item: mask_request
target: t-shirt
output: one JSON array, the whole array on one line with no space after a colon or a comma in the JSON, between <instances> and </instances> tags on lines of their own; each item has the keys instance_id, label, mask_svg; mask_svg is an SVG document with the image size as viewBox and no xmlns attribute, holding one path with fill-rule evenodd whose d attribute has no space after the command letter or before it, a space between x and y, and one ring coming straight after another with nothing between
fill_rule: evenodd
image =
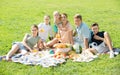
<instances>
[{"instance_id":1,"label":"t-shirt","mask_svg":"<svg viewBox=\"0 0 120 75\"><path fill-rule=\"evenodd\" d=\"M99 45L103 42L102 40L98 40L94 39L94 35L95 34L91 33L92 35L91 40L92 42L96 42L98 46ZM104 38L104 31L100 31L102 32L99 32L95 35L99 35L97 36Z\"/></svg>"},{"instance_id":2,"label":"t-shirt","mask_svg":"<svg viewBox=\"0 0 120 75\"><path fill-rule=\"evenodd\" d=\"M58 26L62 24L62 22L61 22L56 25L55 23L53 26L53 30L56 34L58 31Z\"/></svg>"},{"instance_id":3,"label":"t-shirt","mask_svg":"<svg viewBox=\"0 0 120 75\"><path fill-rule=\"evenodd\" d=\"M54 23L53 28L54 32L57 33L58 32L58 28Z\"/></svg>"},{"instance_id":4,"label":"t-shirt","mask_svg":"<svg viewBox=\"0 0 120 75\"><path fill-rule=\"evenodd\" d=\"M49 36L52 37L53 37L52 27L49 25L44 24L46 23L41 23L38 25L39 31L39 35L43 41L47 41L47 40Z\"/></svg>"},{"instance_id":5,"label":"t-shirt","mask_svg":"<svg viewBox=\"0 0 120 75\"><path fill-rule=\"evenodd\" d=\"M32 49L33 49L33 47L37 44L40 39L40 37L38 36L34 37L28 34L27 33L27 37L26 42L28 46Z\"/></svg>"},{"instance_id":6,"label":"t-shirt","mask_svg":"<svg viewBox=\"0 0 120 75\"><path fill-rule=\"evenodd\" d=\"M77 43L81 44L82 47L84 47L84 38L88 38L88 42L89 41L91 40L91 35L90 30L86 24L85 23L81 23L81 25L76 28L77 35L75 39L76 39L75 42L79 42Z\"/></svg>"}]
</instances>

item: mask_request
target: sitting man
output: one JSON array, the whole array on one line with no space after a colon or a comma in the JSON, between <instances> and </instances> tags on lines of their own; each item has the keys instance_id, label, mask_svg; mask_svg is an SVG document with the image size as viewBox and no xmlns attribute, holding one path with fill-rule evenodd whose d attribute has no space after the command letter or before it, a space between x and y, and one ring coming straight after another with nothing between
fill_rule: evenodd
<instances>
[{"instance_id":1,"label":"sitting man","mask_svg":"<svg viewBox=\"0 0 120 75\"><path fill-rule=\"evenodd\" d=\"M99 27L97 23L93 23L95 24L91 24L93 25L91 27L92 33L91 37L92 35L91 39L92 43L90 44L90 48L92 48L96 49L97 53L104 53L110 51L110 58L113 58L114 56L113 48L112 45L110 37L108 33L104 31L99 32Z\"/></svg>"},{"instance_id":2,"label":"sitting man","mask_svg":"<svg viewBox=\"0 0 120 75\"><path fill-rule=\"evenodd\" d=\"M83 22L82 17L80 14L76 14L74 17L74 21L75 27L76 25L75 32L72 34L76 37L74 37L74 45L79 47L80 45L82 48L82 50L88 49L89 48L89 44L91 37L90 31L88 26ZM79 49L79 48L75 50L77 51L75 52L80 53ZM75 35L75 34L76 34L77 35Z\"/></svg>"}]
</instances>

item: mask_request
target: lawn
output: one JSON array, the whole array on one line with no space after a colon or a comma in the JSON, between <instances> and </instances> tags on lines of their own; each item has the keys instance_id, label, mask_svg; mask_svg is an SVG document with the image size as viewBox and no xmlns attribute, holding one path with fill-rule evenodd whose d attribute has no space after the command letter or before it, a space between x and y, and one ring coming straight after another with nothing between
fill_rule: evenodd
<instances>
[{"instance_id":1,"label":"lawn","mask_svg":"<svg viewBox=\"0 0 120 75\"><path fill-rule=\"evenodd\" d=\"M33 24L38 24L41 22L43 22L43 16L46 14L50 15L52 24L53 24L53 19L52 14L53 16L53 11L57 10L62 13L67 13L68 15L69 20L73 27L74 28L73 16L77 13L81 14L83 17L83 21L90 27L91 24L95 22L96 22L100 25L100 29L101 31L104 30L108 32L111 36L112 42L113 40L114 47L120 48L120 4L120 0L74 0L76 1L70 0L0 0L0 55L4 55L9 51L11 47L11 43L15 41L20 41L22 40L25 33L29 33L30 31L30 26ZM60 65L56 67L44 68L40 66L28 66L21 64L11 62L1 61L0 62L0 75L120 75L120 55L119 55L113 59L111 59L110 60L109 55L101 55L99 58L91 62L87 63L78 63L74 62L71 60L67 60L67 63Z\"/></svg>"}]
</instances>

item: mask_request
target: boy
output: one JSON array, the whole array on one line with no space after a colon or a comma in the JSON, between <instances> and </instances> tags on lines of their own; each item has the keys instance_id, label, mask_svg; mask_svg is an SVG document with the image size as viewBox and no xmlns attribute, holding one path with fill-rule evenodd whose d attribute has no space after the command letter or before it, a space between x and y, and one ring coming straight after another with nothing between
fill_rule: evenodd
<instances>
[{"instance_id":1,"label":"boy","mask_svg":"<svg viewBox=\"0 0 120 75\"><path fill-rule=\"evenodd\" d=\"M93 23L95 24L92 24L91 29L93 32L91 39L92 43L91 45L93 46L90 46L96 49L98 53L104 53L110 50L110 58L113 58L114 56L113 48L112 45L110 37L108 33L104 31L100 32L99 31L99 27L97 23Z\"/></svg>"}]
</instances>

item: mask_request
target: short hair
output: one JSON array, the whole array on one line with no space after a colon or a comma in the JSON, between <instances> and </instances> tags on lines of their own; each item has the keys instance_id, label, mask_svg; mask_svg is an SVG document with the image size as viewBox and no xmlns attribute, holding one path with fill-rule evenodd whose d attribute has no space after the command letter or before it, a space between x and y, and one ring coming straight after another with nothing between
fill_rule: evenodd
<instances>
[{"instance_id":1,"label":"short hair","mask_svg":"<svg viewBox=\"0 0 120 75\"><path fill-rule=\"evenodd\" d=\"M91 26L91 27L98 26L99 27L98 23L93 23Z\"/></svg>"},{"instance_id":2,"label":"short hair","mask_svg":"<svg viewBox=\"0 0 120 75\"><path fill-rule=\"evenodd\" d=\"M78 17L81 21L82 20L82 16L79 14L77 14L73 17L78 19Z\"/></svg>"}]
</instances>

